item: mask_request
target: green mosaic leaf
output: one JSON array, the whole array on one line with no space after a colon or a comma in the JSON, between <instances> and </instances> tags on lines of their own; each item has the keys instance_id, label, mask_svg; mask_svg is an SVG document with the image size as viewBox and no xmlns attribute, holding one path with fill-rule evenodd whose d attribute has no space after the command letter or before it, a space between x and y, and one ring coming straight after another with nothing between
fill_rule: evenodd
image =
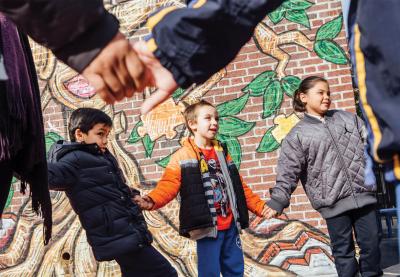
<instances>
[{"instance_id":1,"label":"green mosaic leaf","mask_svg":"<svg viewBox=\"0 0 400 277\"><path fill-rule=\"evenodd\" d=\"M305 0L287 0L289 1L285 1L282 5L284 7L288 10L304 10L309 8L314 4L310 2Z\"/></svg>"},{"instance_id":2,"label":"green mosaic leaf","mask_svg":"<svg viewBox=\"0 0 400 277\"><path fill-rule=\"evenodd\" d=\"M184 93L185 91L185 89L179 88L172 94L172 98L175 100L179 99Z\"/></svg>"},{"instance_id":3,"label":"green mosaic leaf","mask_svg":"<svg viewBox=\"0 0 400 277\"><path fill-rule=\"evenodd\" d=\"M285 11L285 9L281 6L272 12L268 14L269 19L275 24L279 23L284 17Z\"/></svg>"},{"instance_id":4,"label":"green mosaic leaf","mask_svg":"<svg viewBox=\"0 0 400 277\"><path fill-rule=\"evenodd\" d=\"M265 89L269 84L276 76L276 72L274 71L265 71L254 78L247 86L242 89L243 92L249 92L251 97L252 96L262 96L265 90Z\"/></svg>"},{"instance_id":5,"label":"green mosaic leaf","mask_svg":"<svg viewBox=\"0 0 400 277\"><path fill-rule=\"evenodd\" d=\"M164 168L166 168L166 167L168 164L171 158L172 154L169 155L157 161L156 160L156 164Z\"/></svg>"},{"instance_id":6,"label":"green mosaic leaf","mask_svg":"<svg viewBox=\"0 0 400 277\"><path fill-rule=\"evenodd\" d=\"M275 80L267 87L264 94L263 103L263 118L267 118L268 117L275 113L279 108L280 107L283 100L283 91L281 85L279 81Z\"/></svg>"},{"instance_id":7,"label":"green mosaic leaf","mask_svg":"<svg viewBox=\"0 0 400 277\"><path fill-rule=\"evenodd\" d=\"M143 138L142 141L143 145L145 149L145 155L147 158L151 157L155 143L156 142L151 140L149 135L146 134Z\"/></svg>"},{"instance_id":8,"label":"green mosaic leaf","mask_svg":"<svg viewBox=\"0 0 400 277\"><path fill-rule=\"evenodd\" d=\"M138 128L144 125L142 121L139 121L132 130L127 142L130 144L133 144L137 142L142 139L138 133Z\"/></svg>"},{"instance_id":9,"label":"green mosaic leaf","mask_svg":"<svg viewBox=\"0 0 400 277\"><path fill-rule=\"evenodd\" d=\"M47 132L45 136L46 153L47 152L48 152L51 146L56 142L63 139L64 138L55 132Z\"/></svg>"},{"instance_id":10,"label":"green mosaic leaf","mask_svg":"<svg viewBox=\"0 0 400 277\"><path fill-rule=\"evenodd\" d=\"M219 134L222 135L233 137L237 137L242 135L246 133L252 129L256 123L252 122L247 122L238 118L231 116L226 116L219 119Z\"/></svg>"},{"instance_id":11,"label":"green mosaic leaf","mask_svg":"<svg viewBox=\"0 0 400 277\"><path fill-rule=\"evenodd\" d=\"M279 148L280 145L273 136L272 134L272 130L276 127L271 127L273 128L268 129L266 133L264 135L256 151L261 153L265 153L274 151Z\"/></svg>"},{"instance_id":12,"label":"green mosaic leaf","mask_svg":"<svg viewBox=\"0 0 400 277\"><path fill-rule=\"evenodd\" d=\"M342 28L343 23L343 19L342 15L339 15L338 17L326 23L319 28L316 34L316 38L315 39L316 41L336 38L340 32Z\"/></svg>"},{"instance_id":13,"label":"green mosaic leaf","mask_svg":"<svg viewBox=\"0 0 400 277\"><path fill-rule=\"evenodd\" d=\"M242 155L241 150L241 146L237 138L225 136L223 135L218 135L218 140L224 143L226 143L228 150L228 152L232 158L233 161L238 168L240 167L241 161L241 157Z\"/></svg>"},{"instance_id":14,"label":"green mosaic leaf","mask_svg":"<svg viewBox=\"0 0 400 277\"><path fill-rule=\"evenodd\" d=\"M285 76L281 81L282 87L286 94L290 97L292 97L294 93L298 88L301 82L300 78L299 78L295 76Z\"/></svg>"},{"instance_id":15,"label":"green mosaic leaf","mask_svg":"<svg viewBox=\"0 0 400 277\"><path fill-rule=\"evenodd\" d=\"M285 14L285 18L290 21L296 23L300 24L310 29L310 24L309 19L307 13L303 10L287 10Z\"/></svg>"},{"instance_id":16,"label":"green mosaic leaf","mask_svg":"<svg viewBox=\"0 0 400 277\"><path fill-rule=\"evenodd\" d=\"M238 98L221 104L217 106L217 110L220 117L225 116L231 115L235 115L242 111L246 104L249 98L249 93L247 93L242 96Z\"/></svg>"},{"instance_id":17,"label":"green mosaic leaf","mask_svg":"<svg viewBox=\"0 0 400 277\"><path fill-rule=\"evenodd\" d=\"M316 41L314 45L314 50L316 53L320 58L332 63L337 64L347 64L348 61L346 55L344 51L336 42L329 40L319 40L321 41Z\"/></svg>"},{"instance_id":18,"label":"green mosaic leaf","mask_svg":"<svg viewBox=\"0 0 400 277\"><path fill-rule=\"evenodd\" d=\"M13 185L11 185L9 193L5 204L4 209L6 209L10 206L14 193L14 189Z\"/></svg>"}]
</instances>

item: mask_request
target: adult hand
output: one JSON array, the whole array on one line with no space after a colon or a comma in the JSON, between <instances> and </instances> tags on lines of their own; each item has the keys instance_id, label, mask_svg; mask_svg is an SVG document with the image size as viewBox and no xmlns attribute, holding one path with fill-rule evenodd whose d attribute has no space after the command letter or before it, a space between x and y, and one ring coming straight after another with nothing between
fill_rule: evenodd
<instances>
[{"instance_id":1,"label":"adult hand","mask_svg":"<svg viewBox=\"0 0 400 277\"><path fill-rule=\"evenodd\" d=\"M152 52L148 50L146 43L144 41L140 41L134 44L134 48L137 54L141 61L146 67L144 80L146 80L146 86L154 86L158 88L158 90L145 100L141 107L141 113L144 115L150 111L159 104L166 100L178 87L178 86L171 73L166 68L162 66L158 59L154 56Z\"/></svg>"},{"instance_id":2,"label":"adult hand","mask_svg":"<svg viewBox=\"0 0 400 277\"><path fill-rule=\"evenodd\" d=\"M129 42L119 31L117 34L85 69L82 74L95 89L96 91L104 101L110 104L121 100L125 97L131 97L135 91L139 92L143 90L145 84L144 79L144 66L137 56Z\"/></svg>"}]
</instances>

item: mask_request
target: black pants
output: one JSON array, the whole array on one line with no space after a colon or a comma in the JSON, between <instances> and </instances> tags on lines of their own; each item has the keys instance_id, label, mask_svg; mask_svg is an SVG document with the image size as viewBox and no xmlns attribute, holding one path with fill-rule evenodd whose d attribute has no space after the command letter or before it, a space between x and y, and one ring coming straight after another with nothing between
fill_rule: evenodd
<instances>
[{"instance_id":1,"label":"black pants","mask_svg":"<svg viewBox=\"0 0 400 277\"><path fill-rule=\"evenodd\" d=\"M376 213L374 204L358 209L348 211L338 216L332 218L326 219L328 229L331 241L331 245L337 271L340 277L354 277L359 270L363 277L376 276L382 275L382 271L380 267L380 255L377 220ZM353 228L355 233L356 241L360 248L360 256L358 265L355 255L355 247L353 239Z\"/></svg>"},{"instance_id":2,"label":"black pants","mask_svg":"<svg viewBox=\"0 0 400 277\"><path fill-rule=\"evenodd\" d=\"M8 196L11 185L13 171L12 170L11 164L8 162L0 162L0 219L3 212Z\"/></svg>"},{"instance_id":3,"label":"black pants","mask_svg":"<svg viewBox=\"0 0 400 277\"><path fill-rule=\"evenodd\" d=\"M176 271L171 265L155 248L151 246L147 246L140 250L134 252L128 253L115 259L120 266L123 277L176 277L178 276Z\"/></svg>"}]
</instances>

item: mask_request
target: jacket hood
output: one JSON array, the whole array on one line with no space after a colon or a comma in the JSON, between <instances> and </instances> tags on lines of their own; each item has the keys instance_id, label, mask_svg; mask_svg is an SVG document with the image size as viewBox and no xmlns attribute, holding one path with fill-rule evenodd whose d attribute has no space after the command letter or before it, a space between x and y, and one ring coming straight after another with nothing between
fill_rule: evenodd
<instances>
[{"instance_id":1,"label":"jacket hood","mask_svg":"<svg viewBox=\"0 0 400 277\"><path fill-rule=\"evenodd\" d=\"M52 145L48 153L48 161L51 162L56 162L64 156L70 152L78 150L85 151L94 154L102 154L101 150L100 149L97 144L83 144L76 142L70 142L62 140L58 141Z\"/></svg>"}]
</instances>

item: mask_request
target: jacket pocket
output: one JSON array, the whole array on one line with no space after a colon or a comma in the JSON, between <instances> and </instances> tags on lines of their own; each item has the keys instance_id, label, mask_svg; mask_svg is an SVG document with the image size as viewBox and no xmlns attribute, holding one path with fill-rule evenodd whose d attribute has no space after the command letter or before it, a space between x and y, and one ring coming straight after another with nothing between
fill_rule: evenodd
<instances>
[{"instance_id":1,"label":"jacket pocket","mask_svg":"<svg viewBox=\"0 0 400 277\"><path fill-rule=\"evenodd\" d=\"M113 233L113 222L109 213L108 206L106 205L104 205L102 206L103 210L103 214L105 226L107 234L110 235Z\"/></svg>"}]
</instances>

